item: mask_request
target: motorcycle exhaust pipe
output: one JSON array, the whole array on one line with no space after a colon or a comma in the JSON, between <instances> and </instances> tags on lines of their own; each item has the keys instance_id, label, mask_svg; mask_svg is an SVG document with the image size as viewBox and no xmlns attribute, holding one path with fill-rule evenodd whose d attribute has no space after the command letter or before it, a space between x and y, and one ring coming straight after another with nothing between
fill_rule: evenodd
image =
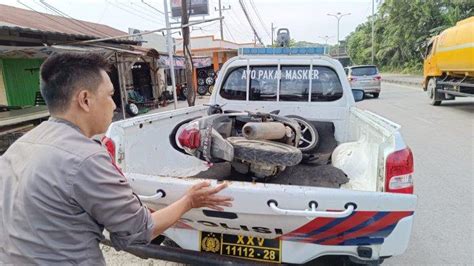
<instances>
[{"instance_id":1,"label":"motorcycle exhaust pipe","mask_svg":"<svg viewBox=\"0 0 474 266\"><path fill-rule=\"evenodd\" d=\"M243 134L245 138L255 140L269 140L282 139L286 134L286 128L284 124L277 122L247 122L243 127Z\"/></svg>"}]
</instances>

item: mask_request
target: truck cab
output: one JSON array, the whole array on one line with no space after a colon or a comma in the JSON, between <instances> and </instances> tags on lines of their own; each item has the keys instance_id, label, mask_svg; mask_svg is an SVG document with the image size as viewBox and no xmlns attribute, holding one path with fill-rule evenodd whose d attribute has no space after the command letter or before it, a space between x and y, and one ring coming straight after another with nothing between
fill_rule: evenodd
<instances>
[{"instance_id":1,"label":"truck cab","mask_svg":"<svg viewBox=\"0 0 474 266\"><path fill-rule=\"evenodd\" d=\"M439 105L446 100L453 100L457 97L470 97L474 96L474 60L471 59L474 57L474 36L472 33L474 30L474 16L455 23L456 25L446 29L429 41L426 52L424 56L423 83L423 90L427 91L431 105Z\"/></svg>"}]
</instances>

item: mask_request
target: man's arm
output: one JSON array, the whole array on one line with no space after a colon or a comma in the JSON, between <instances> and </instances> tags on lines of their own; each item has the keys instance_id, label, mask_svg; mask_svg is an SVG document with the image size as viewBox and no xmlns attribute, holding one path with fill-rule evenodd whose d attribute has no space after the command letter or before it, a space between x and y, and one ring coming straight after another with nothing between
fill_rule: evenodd
<instances>
[{"instance_id":1,"label":"man's arm","mask_svg":"<svg viewBox=\"0 0 474 266\"><path fill-rule=\"evenodd\" d=\"M193 186L182 198L169 206L151 214L149 210L133 195L130 185L125 177L114 167L108 154L104 151L93 155L83 162L77 174L73 179L71 189L71 198L100 224L104 225L110 233L112 243L119 249L123 249L131 244L146 244L176 222L181 216L192 208L206 207L218 210L222 210L221 206L230 206L230 197L214 195L226 187L227 183L211 188L209 182L203 182Z\"/></svg>"},{"instance_id":2,"label":"man's arm","mask_svg":"<svg viewBox=\"0 0 474 266\"><path fill-rule=\"evenodd\" d=\"M154 222L153 233L152 239L156 237L171 226L178 221L179 218L192 208L197 208L206 207L221 211L224 209L220 206L225 206L230 207L233 199L230 197L214 195L228 186L226 182L211 189L209 182L202 182L195 185L187 191L187 192L182 198L170 205L156 212L152 213L152 218Z\"/></svg>"}]
</instances>

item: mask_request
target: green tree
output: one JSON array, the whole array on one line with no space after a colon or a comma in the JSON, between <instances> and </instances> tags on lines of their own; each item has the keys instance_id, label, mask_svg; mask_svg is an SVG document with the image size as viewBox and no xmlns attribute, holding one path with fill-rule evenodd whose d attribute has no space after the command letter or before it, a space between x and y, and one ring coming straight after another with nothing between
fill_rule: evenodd
<instances>
[{"instance_id":1,"label":"green tree","mask_svg":"<svg viewBox=\"0 0 474 266\"><path fill-rule=\"evenodd\" d=\"M379 9L375 19L375 25L376 35L375 37L376 63L383 68L390 69L414 71L420 71L422 67L422 59L420 55L423 50L427 40L433 36L438 34L443 30L456 24L456 22L463 19L474 15L474 0L385 0ZM347 38L347 44L348 52L354 63L359 64L369 63L371 60L371 24L370 17L368 21L358 26Z\"/></svg>"}]
</instances>

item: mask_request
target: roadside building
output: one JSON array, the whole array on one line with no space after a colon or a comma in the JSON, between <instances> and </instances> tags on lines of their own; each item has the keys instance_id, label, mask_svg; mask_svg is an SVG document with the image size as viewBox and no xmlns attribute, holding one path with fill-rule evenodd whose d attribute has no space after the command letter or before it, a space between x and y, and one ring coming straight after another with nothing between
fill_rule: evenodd
<instances>
[{"instance_id":1,"label":"roadside building","mask_svg":"<svg viewBox=\"0 0 474 266\"><path fill-rule=\"evenodd\" d=\"M167 46L167 36L159 33L152 33L135 37L133 39L141 42L143 47L151 48L156 50L160 53L159 64L158 77L160 88L164 88L168 96L173 91L170 70L171 63L169 57ZM184 99L185 96L181 88L187 86L187 81L185 75L185 61L183 55L177 55L175 50L182 49L182 42L178 43L178 39L172 38L173 45L171 49L173 53L173 59L178 97L180 99ZM212 57L208 55L204 55L202 56L193 56L193 63L194 67L199 69L204 68L212 68ZM134 34L143 32L147 32L137 29L129 28L129 34Z\"/></svg>"},{"instance_id":2,"label":"roadside building","mask_svg":"<svg viewBox=\"0 0 474 266\"><path fill-rule=\"evenodd\" d=\"M39 68L42 62L50 55L55 52L73 51L78 52L95 52L103 54L113 65L112 70L109 74L114 85L116 93L114 100L119 107L125 108L127 103L139 100L145 108L158 108L158 98L161 93L157 76L159 53L154 49L139 46L140 42L126 38L112 38L110 37L127 35L127 33L105 25L32 11L5 5L0 5L0 105L25 108L25 107L44 104L39 93ZM5 122L5 116L12 116L11 112L7 114L0 112L0 127L7 123L14 123L18 121ZM101 38L110 38L102 41L91 43L84 43L84 41L95 40ZM3 110L10 111L15 108L3 108Z\"/></svg>"},{"instance_id":3,"label":"roadside building","mask_svg":"<svg viewBox=\"0 0 474 266\"><path fill-rule=\"evenodd\" d=\"M227 60L238 55L238 48L260 47L254 43L237 43L225 40L217 39L212 35L207 36L198 36L190 38L190 45L193 61L197 58L209 58L210 62L210 65L205 64L195 67L193 75L194 80L193 81L198 93L202 95L212 91L213 87L218 71ZM183 50L183 39L176 39L176 55L184 55Z\"/></svg>"}]
</instances>

